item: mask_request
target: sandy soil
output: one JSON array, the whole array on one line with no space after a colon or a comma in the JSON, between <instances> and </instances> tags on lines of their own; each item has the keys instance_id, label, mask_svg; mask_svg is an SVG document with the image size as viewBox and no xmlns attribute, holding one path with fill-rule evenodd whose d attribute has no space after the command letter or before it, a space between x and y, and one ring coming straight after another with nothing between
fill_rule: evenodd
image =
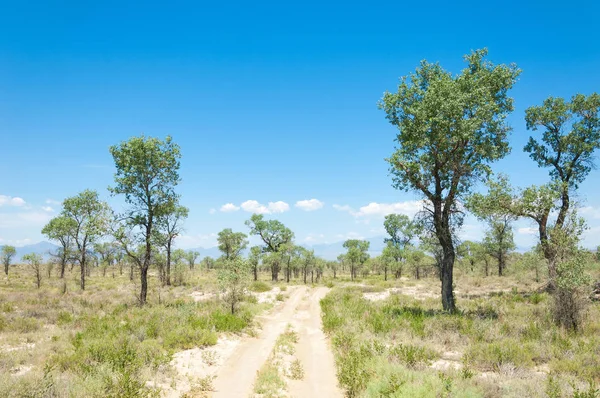
<instances>
[{"instance_id":1,"label":"sandy soil","mask_svg":"<svg viewBox=\"0 0 600 398\"><path fill-rule=\"evenodd\" d=\"M337 387L334 359L322 330L319 300L328 292L327 288L310 289L302 286L291 291L289 299L262 320L262 330L257 338L248 338L236 347L234 352L219 370L213 384L215 390L211 397L248 397L252 395L256 375L271 353L279 335L284 332L289 323L298 332L299 338L296 348L296 357L301 361L305 375L303 380L291 382L289 386L290 397L342 397L342 393Z\"/></svg>"},{"instance_id":2,"label":"sandy soil","mask_svg":"<svg viewBox=\"0 0 600 398\"><path fill-rule=\"evenodd\" d=\"M251 397L257 373L267 360L273 349L277 339L290 324L298 334L295 356L301 361L305 377L301 380L289 380L289 396L298 398L307 397L344 397L337 385L334 358L322 329L319 301L326 295L329 289L322 287L312 289L304 286L294 288L289 288L286 293L289 297L283 302L276 301L276 296L281 290L277 287L268 292L254 294L260 302L273 302L276 306L265 315L258 317L261 329L257 337L221 337L216 346L205 348L196 348L176 353L171 363L175 375L148 384L161 388L163 397L179 397L193 387L195 381L208 377L214 377L212 384L214 390L208 397ZM198 301L214 298L214 294L198 293L191 295Z\"/></svg>"},{"instance_id":3,"label":"sandy soil","mask_svg":"<svg viewBox=\"0 0 600 398\"><path fill-rule=\"evenodd\" d=\"M297 331L299 336L298 343L296 347L296 356L303 365L304 375L303 380L290 381L289 386L290 396L299 398L308 397L323 397L340 398L344 396L337 384L336 372L333 354L322 328L320 301L327 293L329 289L321 286L306 293L295 314L292 323L293 329Z\"/></svg>"}]
</instances>

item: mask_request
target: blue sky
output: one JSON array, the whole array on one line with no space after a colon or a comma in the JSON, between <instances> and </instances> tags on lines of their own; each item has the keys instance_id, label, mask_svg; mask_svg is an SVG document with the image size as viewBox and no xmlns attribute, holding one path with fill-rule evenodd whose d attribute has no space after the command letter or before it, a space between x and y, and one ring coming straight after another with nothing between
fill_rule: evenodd
<instances>
[{"instance_id":1,"label":"blue sky","mask_svg":"<svg viewBox=\"0 0 600 398\"><path fill-rule=\"evenodd\" d=\"M521 151L528 137L523 118L525 108L540 103L545 97L600 91L600 35L597 22L600 6L594 2L503 2L501 7L487 2L379 2L375 3L273 2L237 3L84 1L0 2L0 199L0 242L20 245L41 240L40 228L60 209L59 201L86 188L97 189L109 203L118 203L106 193L114 171L108 147L134 135L171 136L182 146L182 202L192 210L180 243L182 247L213 246L216 232L228 227L247 232L243 223L257 206L273 204L270 213L295 231L298 243L334 242L350 237L382 236L382 215L392 210L412 211L418 196L393 190L384 158L392 153L395 130L375 106L385 90L394 90L399 77L413 71L421 59L438 62L455 73L462 68L462 55L475 48L489 47L491 61L502 63L515 62L524 71L512 93L516 110L511 116L513 153L494 168L509 175L517 186L545 182L548 176ZM593 171L579 190L590 228L585 245L600 245L599 171ZM514 236L521 247L532 243L528 222L519 222ZM480 239L483 228L470 218L462 233L465 238ZM316 198L324 206L307 212L295 203ZM241 209L228 212L219 211L228 202Z\"/></svg>"}]
</instances>

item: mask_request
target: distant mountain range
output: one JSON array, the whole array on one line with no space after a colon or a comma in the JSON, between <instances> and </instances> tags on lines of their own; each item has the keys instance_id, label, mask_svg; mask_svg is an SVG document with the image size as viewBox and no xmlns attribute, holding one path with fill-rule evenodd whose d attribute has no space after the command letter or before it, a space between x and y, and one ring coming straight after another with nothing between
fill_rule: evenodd
<instances>
[{"instance_id":1,"label":"distant mountain range","mask_svg":"<svg viewBox=\"0 0 600 398\"><path fill-rule=\"evenodd\" d=\"M15 247L16 253L12 261L15 262L21 262L24 255L32 253L43 255L44 259L48 259L50 257L49 253L54 251L60 247L47 241L43 241L35 244L27 245L20 247ZM1 250L3 246L0 246L0 250Z\"/></svg>"},{"instance_id":2,"label":"distant mountain range","mask_svg":"<svg viewBox=\"0 0 600 398\"><path fill-rule=\"evenodd\" d=\"M25 254L34 253L42 255L46 259L50 258L49 253L57 250L59 246L46 241L20 247L16 247L16 254L13 261L20 262L22 258ZM308 249L313 249L316 255L328 260L333 260L337 259L338 255L347 252L343 247L343 241L328 244L302 245ZM384 247L383 237L375 237L366 239L370 242L370 246L369 255L376 256L380 254ZM200 259L209 256L213 258L221 257L221 253L216 246L214 247L206 248L198 247L200 248L189 249L189 251L193 250L200 252ZM244 255L248 254L246 249Z\"/></svg>"}]
</instances>

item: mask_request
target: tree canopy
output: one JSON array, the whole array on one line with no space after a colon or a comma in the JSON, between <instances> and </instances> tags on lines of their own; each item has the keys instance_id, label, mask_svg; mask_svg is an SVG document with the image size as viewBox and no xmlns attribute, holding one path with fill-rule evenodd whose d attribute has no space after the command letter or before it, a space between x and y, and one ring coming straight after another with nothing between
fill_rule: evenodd
<instances>
[{"instance_id":1,"label":"tree canopy","mask_svg":"<svg viewBox=\"0 0 600 398\"><path fill-rule=\"evenodd\" d=\"M496 65L486 59L487 49L475 51L465 56L467 67L455 76L438 65L423 61L414 73L401 79L396 93L386 92L378 106L385 111L387 120L399 130L396 136L397 147L388 160L395 188L407 191L416 191L422 194L428 203L427 207L437 236L444 251L442 266L442 303L445 310L455 311L453 288L453 267L455 255L451 226L452 216L458 212L457 201L470 192L472 185L491 173L489 164L504 157L510 150L507 138L510 128L505 119L513 109L513 100L508 94L521 71L514 65Z\"/></svg>"}]
</instances>

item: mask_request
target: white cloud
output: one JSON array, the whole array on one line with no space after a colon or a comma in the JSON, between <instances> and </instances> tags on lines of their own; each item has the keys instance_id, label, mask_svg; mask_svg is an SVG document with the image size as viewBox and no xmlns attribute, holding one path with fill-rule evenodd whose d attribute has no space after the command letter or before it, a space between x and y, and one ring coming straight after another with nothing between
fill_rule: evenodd
<instances>
[{"instance_id":1,"label":"white cloud","mask_svg":"<svg viewBox=\"0 0 600 398\"><path fill-rule=\"evenodd\" d=\"M33 212L2 213L0 213L0 228L9 228L38 227L41 229L52 217L48 212L35 211Z\"/></svg>"},{"instance_id":2,"label":"white cloud","mask_svg":"<svg viewBox=\"0 0 600 398\"><path fill-rule=\"evenodd\" d=\"M240 208L232 203L228 203L222 206L221 205L220 211L223 212L234 212L239 210Z\"/></svg>"},{"instance_id":3,"label":"white cloud","mask_svg":"<svg viewBox=\"0 0 600 398\"><path fill-rule=\"evenodd\" d=\"M261 214L267 214L269 213L269 209L265 206L254 200L247 200L241 204L241 207L244 211L252 213Z\"/></svg>"},{"instance_id":4,"label":"white cloud","mask_svg":"<svg viewBox=\"0 0 600 398\"><path fill-rule=\"evenodd\" d=\"M424 201L405 201L407 202L387 203L382 203L372 202L365 206L359 208L359 211L354 214L355 217L380 216L382 217L390 214L404 214L410 216L412 216L423 209Z\"/></svg>"},{"instance_id":5,"label":"white cloud","mask_svg":"<svg viewBox=\"0 0 600 398\"><path fill-rule=\"evenodd\" d=\"M18 247L20 247L34 243L32 239L27 238L23 239L15 239L17 240L6 239L0 238L0 244L3 245L10 245Z\"/></svg>"},{"instance_id":6,"label":"white cloud","mask_svg":"<svg viewBox=\"0 0 600 398\"><path fill-rule=\"evenodd\" d=\"M269 202L267 206L264 205L255 200L247 200L240 205L243 210L247 212L258 214L262 214L281 213L288 211L290 207L288 203L281 201L273 202Z\"/></svg>"},{"instance_id":7,"label":"white cloud","mask_svg":"<svg viewBox=\"0 0 600 398\"><path fill-rule=\"evenodd\" d=\"M288 203L282 201L279 201L275 202L269 202L268 204L268 208L269 212L276 213L282 213L288 211L289 211L290 207Z\"/></svg>"},{"instance_id":8,"label":"white cloud","mask_svg":"<svg viewBox=\"0 0 600 398\"><path fill-rule=\"evenodd\" d=\"M13 197L4 195L0 195L0 206L7 205L7 206L11 206L20 207L25 205L26 204L25 200L19 197Z\"/></svg>"},{"instance_id":9,"label":"white cloud","mask_svg":"<svg viewBox=\"0 0 600 398\"><path fill-rule=\"evenodd\" d=\"M45 202L46 204L53 205L59 205L62 203L59 201L51 199L47 199Z\"/></svg>"},{"instance_id":10,"label":"white cloud","mask_svg":"<svg viewBox=\"0 0 600 398\"><path fill-rule=\"evenodd\" d=\"M522 228L518 228L517 232L520 234L529 235L534 235L538 232L536 228L530 227L520 227Z\"/></svg>"},{"instance_id":11,"label":"white cloud","mask_svg":"<svg viewBox=\"0 0 600 398\"><path fill-rule=\"evenodd\" d=\"M322 208L324 204L324 203L317 199L313 199L297 201L295 205L297 207L305 211L314 211Z\"/></svg>"},{"instance_id":12,"label":"white cloud","mask_svg":"<svg viewBox=\"0 0 600 398\"><path fill-rule=\"evenodd\" d=\"M358 211L356 211L351 207L347 205L340 205L334 204L333 206L335 210L347 212L353 216L358 218L363 217L382 217L391 214L404 214L408 216L413 216L418 212L422 210L425 202L421 200L416 201L410 201L391 203L382 203L372 202L365 206L360 207Z\"/></svg>"},{"instance_id":13,"label":"white cloud","mask_svg":"<svg viewBox=\"0 0 600 398\"><path fill-rule=\"evenodd\" d=\"M48 206L42 206L42 209L47 212L54 212L54 209L52 207Z\"/></svg>"}]
</instances>

